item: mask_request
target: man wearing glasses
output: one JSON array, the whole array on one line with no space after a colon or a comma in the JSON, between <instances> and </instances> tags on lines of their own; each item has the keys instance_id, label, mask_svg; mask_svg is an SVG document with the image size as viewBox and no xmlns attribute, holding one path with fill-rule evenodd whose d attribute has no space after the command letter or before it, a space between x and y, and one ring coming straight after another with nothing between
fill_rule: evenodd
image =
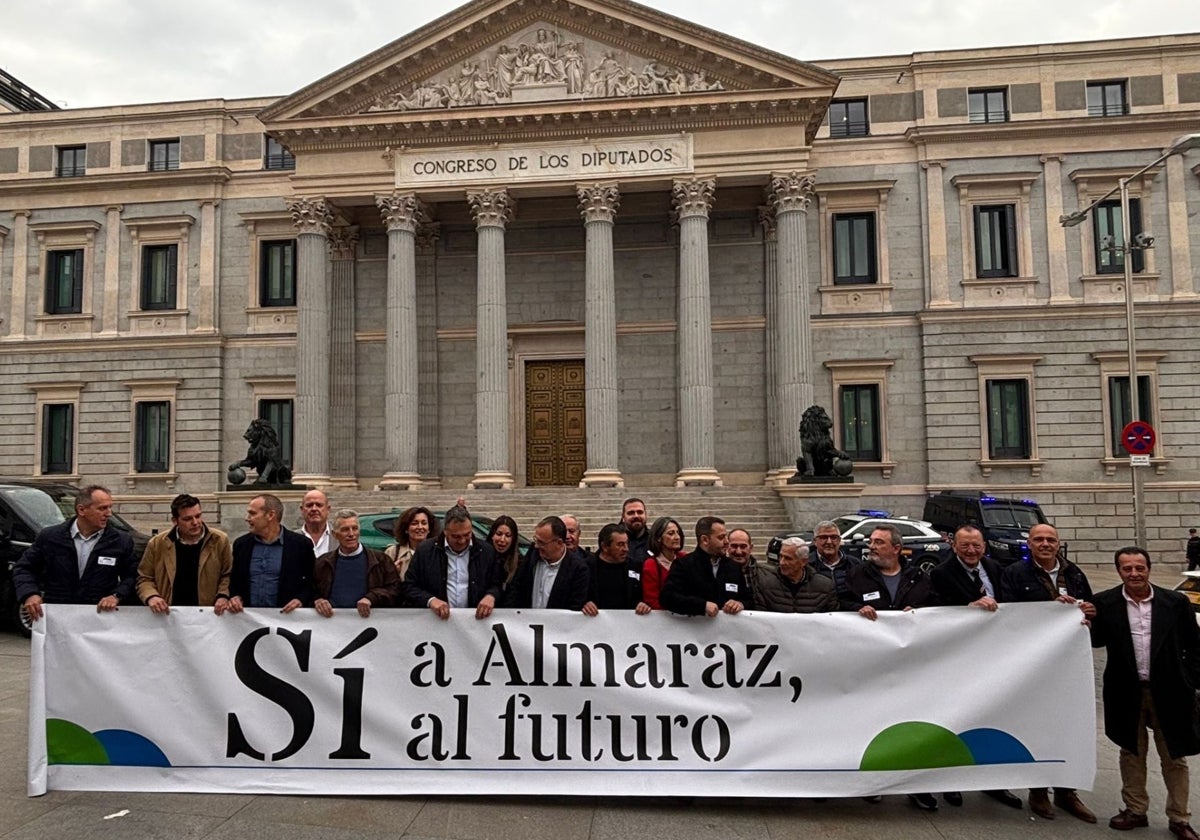
<instances>
[{"instance_id":1,"label":"man wearing glasses","mask_svg":"<svg viewBox=\"0 0 1200 840\"><path fill-rule=\"evenodd\" d=\"M550 516L539 522L535 530L534 550L522 560L505 594L504 606L515 608L582 610L588 600L589 586L589 573L587 564L578 552L568 551L566 525L559 516Z\"/></svg>"},{"instance_id":2,"label":"man wearing glasses","mask_svg":"<svg viewBox=\"0 0 1200 840\"><path fill-rule=\"evenodd\" d=\"M853 568L862 562L861 558L853 558L841 550L842 540L836 524L831 521L822 521L815 527L813 543L817 555L810 560L809 566L813 572L829 578L833 581L836 594L840 600L844 601L852 597L847 581L848 576Z\"/></svg>"}]
</instances>

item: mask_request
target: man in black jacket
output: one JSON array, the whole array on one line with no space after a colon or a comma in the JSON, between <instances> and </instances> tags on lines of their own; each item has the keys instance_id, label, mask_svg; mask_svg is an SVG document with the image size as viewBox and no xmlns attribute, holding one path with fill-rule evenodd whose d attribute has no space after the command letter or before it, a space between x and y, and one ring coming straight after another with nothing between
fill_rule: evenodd
<instances>
[{"instance_id":1,"label":"man in black jacket","mask_svg":"<svg viewBox=\"0 0 1200 840\"><path fill-rule=\"evenodd\" d=\"M741 568L724 554L727 541L727 534L724 521L711 515L698 519L695 528L698 548L689 554L674 561L661 594L661 601L663 608L682 615L715 617L720 612L735 614L741 612L750 601L749 591Z\"/></svg>"},{"instance_id":2,"label":"man in black jacket","mask_svg":"<svg viewBox=\"0 0 1200 840\"><path fill-rule=\"evenodd\" d=\"M315 556L312 542L305 536L282 527L284 510L282 502L275 495L263 494L249 501L245 518L250 532L235 540L232 548L233 564L230 581L229 613L240 613L245 607L262 608L279 608L284 614L313 603L312 582Z\"/></svg>"},{"instance_id":3,"label":"man in black jacket","mask_svg":"<svg viewBox=\"0 0 1200 840\"><path fill-rule=\"evenodd\" d=\"M559 516L545 517L536 527L533 551L523 558L504 594L504 606L513 608L582 610L587 602L589 593L589 574L587 562L577 551L569 551L566 544L566 525Z\"/></svg>"},{"instance_id":4,"label":"man in black jacket","mask_svg":"<svg viewBox=\"0 0 1200 840\"><path fill-rule=\"evenodd\" d=\"M954 534L952 545L954 555L934 568L930 577L939 606L970 606L993 612L997 610L1001 569L996 563L985 556L985 540L980 530L973 525L962 525ZM1023 806L1020 798L1007 789L984 790L986 795L1010 807L1019 809ZM947 803L958 806L963 802L961 792L948 791L941 794Z\"/></svg>"},{"instance_id":5,"label":"man in black jacket","mask_svg":"<svg viewBox=\"0 0 1200 840\"><path fill-rule=\"evenodd\" d=\"M1196 730L1194 681L1200 672L1200 635L1191 606L1184 595L1150 584L1151 558L1146 550L1132 545L1115 551L1115 562L1122 584L1095 597L1096 614L1091 626L1093 647L1107 647L1107 661L1103 677L1105 734L1120 747L1119 760L1124 808L1108 822L1112 829L1128 830L1147 826L1148 799L1146 786L1149 732L1153 734L1167 793L1166 810L1170 831L1182 840L1198 840L1188 820L1189 775L1186 756L1200 753L1200 739Z\"/></svg>"},{"instance_id":6,"label":"man in black jacket","mask_svg":"<svg viewBox=\"0 0 1200 840\"><path fill-rule=\"evenodd\" d=\"M653 609L642 600L641 566L628 560L628 536L624 525L616 523L609 523L602 527L597 538L597 553L586 557L589 573L589 597L582 610L585 615L596 616L602 610L632 610L641 615L649 614Z\"/></svg>"},{"instance_id":7,"label":"man in black jacket","mask_svg":"<svg viewBox=\"0 0 1200 840\"><path fill-rule=\"evenodd\" d=\"M871 531L868 543L870 553L869 560L854 567L847 576L846 585L847 594L841 597L842 609L856 611L874 621L879 610L906 610L937 604L929 578L918 565L902 561L903 540L899 530L894 525L884 524Z\"/></svg>"},{"instance_id":8,"label":"man in black jacket","mask_svg":"<svg viewBox=\"0 0 1200 840\"><path fill-rule=\"evenodd\" d=\"M113 512L113 500L108 490L98 485L88 485L79 491L75 499L75 517L58 525L50 526L41 531L13 568L12 577L17 601L23 604L30 619L36 621L43 616L43 603L82 604L97 604L97 611L111 611L133 599L137 573L132 540L126 533L106 525Z\"/></svg>"},{"instance_id":9,"label":"man in black jacket","mask_svg":"<svg viewBox=\"0 0 1200 840\"><path fill-rule=\"evenodd\" d=\"M1042 522L1030 528L1028 540L1031 560L1014 562L1002 572L999 600L1003 602L1024 602L1055 601L1079 607L1085 619L1089 620L1097 614L1092 602L1092 590L1085 574L1074 564L1059 555L1060 544L1056 527ZM1097 819L1081 800L1073 788L1055 788L1053 806L1045 788L1030 789L1029 805L1032 811L1043 819L1055 819L1054 804L1086 823L1095 823Z\"/></svg>"},{"instance_id":10,"label":"man in black jacket","mask_svg":"<svg viewBox=\"0 0 1200 840\"><path fill-rule=\"evenodd\" d=\"M452 609L474 609L476 618L480 620L491 615L500 597L502 576L500 563L491 545L474 538L472 521L468 510L461 505L455 505L444 515L442 535L435 539L427 539L418 547L406 572L403 586L405 602L410 606L429 608L441 619L448 619Z\"/></svg>"}]
</instances>

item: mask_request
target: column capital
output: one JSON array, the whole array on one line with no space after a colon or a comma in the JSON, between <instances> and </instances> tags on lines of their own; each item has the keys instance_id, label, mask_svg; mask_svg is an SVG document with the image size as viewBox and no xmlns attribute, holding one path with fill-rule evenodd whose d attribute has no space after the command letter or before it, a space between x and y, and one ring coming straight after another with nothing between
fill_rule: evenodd
<instances>
[{"instance_id":1,"label":"column capital","mask_svg":"<svg viewBox=\"0 0 1200 840\"><path fill-rule=\"evenodd\" d=\"M285 206L291 214L294 225L300 234L314 234L324 236L328 235L332 222L333 216L328 203L322 198L299 197L285 200Z\"/></svg>"},{"instance_id":2,"label":"column capital","mask_svg":"<svg viewBox=\"0 0 1200 840\"><path fill-rule=\"evenodd\" d=\"M511 196L506 189L491 190L467 191L467 199L470 210L478 228L489 227L497 227L504 228L513 217L516 210L516 199Z\"/></svg>"},{"instance_id":3,"label":"column capital","mask_svg":"<svg viewBox=\"0 0 1200 840\"><path fill-rule=\"evenodd\" d=\"M775 207L767 205L758 206L758 221L763 230L765 241L775 241L777 233L777 219Z\"/></svg>"},{"instance_id":4,"label":"column capital","mask_svg":"<svg viewBox=\"0 0 1200 840\"><path fill-rule=\"evenodd\" d=\"M676 221L691 217L702 217L707 218L715 199L716 182L714 178L703 179L699 178L694 178L689 180L676 180L672 186L672 208Z\"/></svg>"},{"instance_id":5,"label":"column capital","mask_svg":"<svg viewBox=\"0 0 1200 840\"><path fill-rule=\"evenodd\" d=\"M424 221L416 227L416 247L418 251L429 252L434 250L441 235L441 223L430 221Z\"/></svg>"},{"instance_id":6,"label":"column capital","mask_svg":"<svg viewBox=\"0 0 1200 840\"><path fill-rule=\"evenodd\" d=\"M585 223L598 222L605 222L612 223L620 203L619 187L614 183L603 184L583 185L577 186L578 207Z\"/></svg>"},{"instance_id":7,"label":"column capital","mask_svg":"<svg viewBox=\"0 0 1200 840\"><path fill-rule=\"evenodd\" d=\"M814 194L815 176L810 174L803 174L795 171L781 174L773 174L768 189L768 201L777 213L793 211L806 212L811 203Z\"/></svg>"},{"instance_id":8,"label":"column capital","mask_svg":"<svg viewBox=\"0 0 1200 840\"><path fill-rule=\"evenodd\" d=\"M330 228L327 235L331 260L351 260L355 258L357 244L359 240L359 228L355 226L346 226L334 226Z\"/></svg>"},{"instance_id":9,"label":"column capital","mask_svg":"<svg viewBox=\"0 0 1200 840\"><path fill-rule=\"evenodd\" d=\"M388 231L398 230L410 232L415 232L418 225L428 218L428 214L424 204L417 198L416 193L393 193L389 195L375 195L375 201Z\"/></svg>"}]
</instances>

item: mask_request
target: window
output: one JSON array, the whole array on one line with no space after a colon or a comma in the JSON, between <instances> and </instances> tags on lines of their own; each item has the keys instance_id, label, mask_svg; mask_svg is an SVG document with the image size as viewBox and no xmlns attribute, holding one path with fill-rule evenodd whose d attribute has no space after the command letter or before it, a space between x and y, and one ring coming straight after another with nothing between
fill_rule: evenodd
<instances>
[{"instance_id":1,"label":"window","mask_svg":"<svg viewBox=\"0 0 1200 840\"><path fill-rule=\"evenodd\" d=\"M875 213L846 213L833 215L833 280L835 285L863 283L875 283L877 278L876 259Z\"/></svg>"},{"instance_id":2,"label":"window","mask_svg":"<svg viewBox=\"0 0 1200 840\"><path fill-rule=\"evenodd\" d=\"M171 405L169 401L149 401L135 403L135 471L141 473L167 473L170 462L170 423Z\"/></svg>"},{"instance_id":3,"label":"window","mask_svg":"<svg viewBox=\"0 0 1200 840\"><path fill-rule=\"evenodd\" d=\"M855 99L835 100L831 102L829 109L830 137L838 138L851 137L861 137L869 135L869 126L867 110L867 99Z\"/></svg>"},{"instance_id":4,"label":"window","mask_svg":"<svg viewBox=\"0 0 1200 840\"><path fill-rule=\"evenodd\" d=\"M1028 381L1024 379L994 379L987 381L986 409L987 417L988 457L993 460L1014 459L1027 459L1031 457L1028 400Z\"/></svg>"},{"instance_id":5,"label":"window","mask_svg":"<svg viewBox=\"0 0 1200 840\"><path fill-rule=\"evenodd\" d=\"M968 90L968 117L970 123L992 123L1007 122L1009 118L1007 99L1007 88Z\"/></svg>"},{"instance_id":6,"label":"window","mask_svg":"<svg viewBox=\"0 0 1200 840\"><path fill-rule=\"evenodd\" d=\"M879 415L879 387L874 384L844 385L840 388L840 412L842 448L856 461L880 462L881 458Z\"/></svg>"},{"instance_id":7,"label":"window","mask_svg":"<svg viewBox=\"0 0 1200 840\"><path fill-rule=\"evenodd\" d=\"M154 140L150 142L149 171L155 171L179 170L180 156L180 142L177 138L169 140Z\"/></svg>"},{"instance_id":8,"label":"window","mask_svg":"<svg viewBox=\"0 0 1200 840\"><path fill-rule=\"evenodd\" d=\"M1121 458L1128 455L1122 444L1121 435L1124 426L1132 421L1129 376L1109 376L1108 383L1108 394L1110 415L1111 449L1111 457ZM1151 377L1147 375L1138 375L1138 402L1139 408L1138 419L1153 425L1152 406Z\"/></svg>"},{"instance_id":9,"label":"window","mask_svg":"<svg viewBox=\"0 0 1200 840\"><path fill-rule=\"evenodd\" d=\"M258 417L271 425L277 433L285 466L291 468L293 451L293 399L259 399L258 404Z\"/></svg>"},{"instance_id":10,"label":"window","mask_svg":"<svg viewBox=\"0 0 1200 840\"><path fill-rule=\"evenodd\" d=\"M142 246L141 300L140 307L144 310L171 310L176 309L178 245L174 244Z\"/></svg>"},{"instance_id":11,"label":"window","mask_svg":"<svg viewBox=\"0 0 1200 840\"><path fill-rule=\"evenodd\" d=\"M1125 81L1087 82L1086 89L1087 112L1089 116L1119 116L1128 113L1128 107Z\"/></svg>"},{"instance_id":12,"label":"window","mask_svg":"<svg viewBox=\"0 0 1200 840\"><path fill-rule=\"evenodd\" d=\"M80 249L48 251L47 256L45 310L47 314L73 314L82 312L84 265L85 249Z\"/></svg>"},{"instance_id":13,"label":"window","mask_svg":"<svg viewBox=\"0 0 1200 840\"><path fill-rule=\"evenodd\" d=\"M74 423L75 405L72 403L42 404L41 469L41 475L68 475L73 473L74 461Z\"/></svg>"},{"instance_id":14,"label":"window","mask_svg":"<svg viewBox=\"0 0 1200 840\"><path fill-rule=\"evenodd\" d=\"M275 139L267 135L265 146L264 170L295 170L295 160L292 154Z\"/></svg>"},{"instance_id":15,"label":"window","mask_svg":"<svg viewBox=\"0 0 1200 840\"><path fill-rule=\"evenodd\" d=\"M56 177L76 177L83 176L86 172L86 146L63 146L57 148L57 160Z\"/></svg>"},{"instance_id":16,"label":"window","mask_svg":"<svg viewBox=\"0 0 1200 840\"><path fill-rule=\"evenodd\" d=\"M265 307L296 306L295 273L295 239L279 241L265 241L260 244L260 292L259 296L260 306Z\"/></svg>"},{"instance_id":17,"label":"window","mask_svg":"<svg viewBox=\"0 0 1200 840\"><path fill-rule=\"evenodd\" d=\"M1017 240L1014 204L997 205L982 205L974 207L975 235L976 277L1018 277Z\"/></svg>"},{"instance_id":18,"label":"window","mask_svg":"<svg viewBox=\"0 0 1200 840\"><path fill-rule=\"evenodd\" d=\"M1095 251L1096 274L1117 273L1124 273L1124 250L1123 224L1120 201L1115 199L1103 202L1095 208L1092 214ZM1135 236L1142 231L1140 198L1129 198L1131 234ZM1145 268L1145 255L1142 249L1133 249L1129 251L1132 261L1132 272L1141 273Z\"/></svg>"}]
</instances>

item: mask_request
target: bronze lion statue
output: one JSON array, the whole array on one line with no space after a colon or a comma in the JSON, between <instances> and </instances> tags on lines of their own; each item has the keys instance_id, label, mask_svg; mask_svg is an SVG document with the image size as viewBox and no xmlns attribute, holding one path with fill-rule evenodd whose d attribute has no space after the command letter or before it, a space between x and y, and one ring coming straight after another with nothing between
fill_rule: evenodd
<instances>
[{"instance_id":1,"label":"bronze lion statue","mask_svg":"<svg viewBox=\"0 0 1200 840\"><path fill-rule=\"evenodd\" d=\"M832 434L833 422L824 408L818 405L814 405L805 410L799 428L801 443L801 455L796 462L798 475L819 476L848 475L852 469L852 461L847 453L836 448L833 442Z\"/></svg>"},{"instance_id":2,"label":"bronze lion statue","mask_svg":"<svg viewBox=\"0 0 1200 840\"><path fill-rule=\"evenodd\" d=\"M242 437L249 443L246 459L229 465L229 475L230 483L239 484L246 479L243 468L252 468L257 471L257 477L253 484L266 485L288 484L291 480L291 471L283 463L282 450L277 432L270 424L261 419L253 419Z\"/></svg>"}]
</instances>

